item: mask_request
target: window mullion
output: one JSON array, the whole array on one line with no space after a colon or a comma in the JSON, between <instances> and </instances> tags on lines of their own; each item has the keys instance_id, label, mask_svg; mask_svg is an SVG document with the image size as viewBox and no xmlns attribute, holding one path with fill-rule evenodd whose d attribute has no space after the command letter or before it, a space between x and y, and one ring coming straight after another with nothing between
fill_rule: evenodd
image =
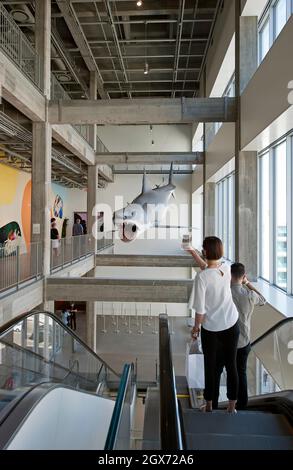
<instances>
[{"instance_id":1,"label":"window mullion","mask_svg":"<svg viewBox=\"0 0 293 470\"><path fill-rule=\"evenodd\" d=\"M293 221L292 212L292 180L292 137L287 137L286 143L287 163L287 290L288 294L292 294L292 249L292 219Z\"/></svg>"},{"instance_id":2,"label":"window mullion","mask_svg":"<svg viewBox=\"0 0 293 470\"><path fill-rule=\"evenodd\" d=\"M269 185L270 189L270 210L271 214L270 221L270 246L269 250L270 254L270 283L275 284L276 279L275 272L275 256L276 252L275 247L275 182L276 184L275 177L275 161L274 150L272 147L269 152L270 178L269 176L270 181Z\"/></svg>"}]
</instances>

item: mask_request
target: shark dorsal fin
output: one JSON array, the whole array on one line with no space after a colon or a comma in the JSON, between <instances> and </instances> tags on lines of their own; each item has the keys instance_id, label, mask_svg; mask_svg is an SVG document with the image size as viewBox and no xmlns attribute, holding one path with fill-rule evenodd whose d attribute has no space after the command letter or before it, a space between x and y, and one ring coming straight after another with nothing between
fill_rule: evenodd
<instances>
[{"instance_id":1,"label":"shark dorsal fin","mask_svg":"<svg viewBox=\"0 0 293 470\"><path fill-rule=\"evenodd\" d=\"M146 171L144 171L142 185L142 194L147 192L151 190L152 188L147 178Z\"/></svg>"}]
</instances>

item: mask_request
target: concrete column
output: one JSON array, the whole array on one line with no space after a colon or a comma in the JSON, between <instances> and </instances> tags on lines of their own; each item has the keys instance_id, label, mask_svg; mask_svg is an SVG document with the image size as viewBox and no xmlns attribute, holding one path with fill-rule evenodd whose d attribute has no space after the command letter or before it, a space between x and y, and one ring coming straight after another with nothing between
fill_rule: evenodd
<instances>
[{"instance_id":1,"label":"concrete column","mask_svg":"<svg viewBox=\"0 0 293 470\"><path fill-rule=\"evenodd\" d=\"M238 99L238 107L237 118L235 128L235 260L245 264L247 273L250 279L255 280L257 277L257 165L257 156L256 152L241 152L241 94L257 68L257 21L255 17L241 17L241 0L235 0L235 94Z\"/></svg>"},{"instance_id":2,"label":"concrete column","mask_svg":"<svg viewBox=\"0 0 293 470\"><path fill-rule=\"evenodd\" d=\"M97 311L98 303L96 302L92 302L88 301L87 303L86 301L86 342L90 348L94 350L94 352L96 352L96 348L97 344L96 345L97 331ZM95 269L94 269L87 273L87 277L95 277Z\"/></svg>"},{"instance_id":3,"label":"concrete column","mask_svg":"<svg viewBox=\"0 0 293 470\"><path fill-rule=\"evenodd\" d=\"M98 178L98 168L95 164L94 166L88 166L88 178L87 201L87 213L88 221L87 219L88 232L93 238L92 244L93 242L93 248L96 246L97 234L95 230L93 234L93 229L96 228L96 224L97 218L96 213L93 211L97 203Z\"/></svg>"},{"instance_id":4,"label":"concrete column","mask_svg":"<svg viewBox=\"0 0 293 470\"><path fill-rule=\"evenodd\" d=\"M95 352L96 352L96 348L97 324L97 307L98 303L96 302L87 302L86 305L86 341L89 347Z\"/></svg>"},{"instance_id":5,"label":"concrete column","mask_svg":"<svg viewBox=\"0 0 293 470\"><path fill-rule=\"evenodd\" d=\"M205 184L205 190L204 194L205 200L204 208L205 206L204 220L205 218L204 229L204 237L211 236L215 236L216 227L215 223L215 219L216 213L215 214L216 198L216 184L210 182Z\"/></svg>"},{"instance_id":6,"label":"concrete column","mask_svg":"<svg viewBox=\"0 0 293 470\"><path fill-rule=\"evenodd\" d=\"M36 50L40 59L40 84L45 96L50 100L51 80L51 68L50 64L51 58L51 0L43 0L35 2L35 16L36 20L35 39L35 44Z\"/></svg>"},{"instance_id":7,"label":"concrete column","mask_svg":"<svg viewBox=\"0 0 293 470\"><path fill-rule=\"evenodd\" d=\"M51 161L52 139L52 133L51 126L46 123L33 123L33 137L32 160L32 189L31 212L32 234L31 238L32 242L40 242L41 246L39 252L42 258L42 273L47 276L50 272L50 200L51 178Z\"/></svg>"},{"instance_id":8,"label":"concrete column","mask_svg":"<svg viewBox=\"0 0 293 470\"><path fill-rule=\"evenodd\" d=\"M237 260L245 265L247 273L250 279L256 280L257 276L257 265L258 253L257 249L258 239L258 232L257 189L257 152L239 152L239 166L238 175L236 181L236 190L238 194L239 203L237 212L238 216L238 246L236 246L236 256Z\"/></svg>"},{"instance_id":9,"label":"concrete column","mask_svg":"<svg viewBox=\"0 0 293 470\"><path fill-rule=\"evenodd\" d=\"M97 98L97 72L91 70L90 75L90 99L96 100ZM90 143L94 150L96 151L97 143L97 128L96 124L94 124L90 126L90 136L89 134L90 139Z\"/></svg>"},{"instance_id":10,"label":"concrete column","mask_svg":"<svg viewBox=\"0 0 293 470\"><path fill-rule=\"evenodd\" d=\"M258 63L258 18L255 16L240 16L240 25L239 29L240 39L240 52L239 56L240 64L240 93L241 95L252 77L257 69Z\"/></svg>"}]
</instances>

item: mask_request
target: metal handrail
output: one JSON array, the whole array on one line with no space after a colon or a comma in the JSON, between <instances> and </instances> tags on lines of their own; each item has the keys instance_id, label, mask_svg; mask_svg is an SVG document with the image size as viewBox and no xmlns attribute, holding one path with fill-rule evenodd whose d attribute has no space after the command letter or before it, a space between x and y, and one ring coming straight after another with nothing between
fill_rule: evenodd
<instances>
[{"instance_id":1,"label":"metal handrail","mask_svg":"<svg viewBox=\"0 0 293 470\"><path fill-rule=\"evenodd\" d=\"M95 248L93 244L93 237L88 234L81 235L61 238L59 241L59 246L55 254L52 241L51 239L51 247L50 268L51 272L62 269L67 266L87 257L87 256L95 254Z\"/></svg>"},{"instance_id":2,"label":"metal handrail","mask_svg":"<svg viewBox=\"0 0 293 470\"><path fill-rule=\"evenodd\" d=\"M0 291L1 295L5 291L13 288L17 290L21 284L34 280L36 281L42 277L42 242L31 242L28 246L23 244L20 245L11 243L6 243L0 247Z\"/></svg>"},{"instance_id":3,"label":"metal handrail","mask_svg":"<svg viewBox=\"0 0 293 470\"><path fill-rule=\"evenodd\" d=\"M117 398L115 404L111 421L105 445L104 450L114 450L118 435L120 423L122 417L123 407L125 400L129 384L134 385L132 380L134 372L134 364L125 364L121 378Z\"/></svg>"},{"instance_id":4,"label":"metal handrail","mask_svg":"<svg viewBox=\"0 0 293 470\"><path fill-rule=\"evenodd\" d=\"M22 32L18 25L14 21L2 4L0 4L0 47L3 51L39 89L41 90L40 77L40 59L33 46Z\"/></svg>"},{"instance_id":5,"label":"metal handrail","mask_svg":"<svg viewBox=\"0 0 293 470\"><path fill-rule=\"evenodd\" d=\"M172 354L170 336L168 322L168 316L162 313L159 317L159 342L160 374L160 412L161 450L183 450L181 423L178 404L177 395L174 372L172 358Z\"/></svg>"}]
</instances>

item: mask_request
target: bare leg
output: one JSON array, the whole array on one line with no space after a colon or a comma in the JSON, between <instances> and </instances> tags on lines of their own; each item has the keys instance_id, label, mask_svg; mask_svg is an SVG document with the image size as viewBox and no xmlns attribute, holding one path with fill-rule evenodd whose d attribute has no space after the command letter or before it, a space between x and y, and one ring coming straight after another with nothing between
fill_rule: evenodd
<instances>
[{"instance_id":1,"label":"bare leg","mask_svg":"<svg viewBox=\"0 0 293 470\"><path fill-rule=\"evenodd\" d=\"M234 400L229 400L229 404L227 409L228 413L235 413L236 411L235 406L236 408L236 402L238 401Z\"/></svg>"}]
</instances>

